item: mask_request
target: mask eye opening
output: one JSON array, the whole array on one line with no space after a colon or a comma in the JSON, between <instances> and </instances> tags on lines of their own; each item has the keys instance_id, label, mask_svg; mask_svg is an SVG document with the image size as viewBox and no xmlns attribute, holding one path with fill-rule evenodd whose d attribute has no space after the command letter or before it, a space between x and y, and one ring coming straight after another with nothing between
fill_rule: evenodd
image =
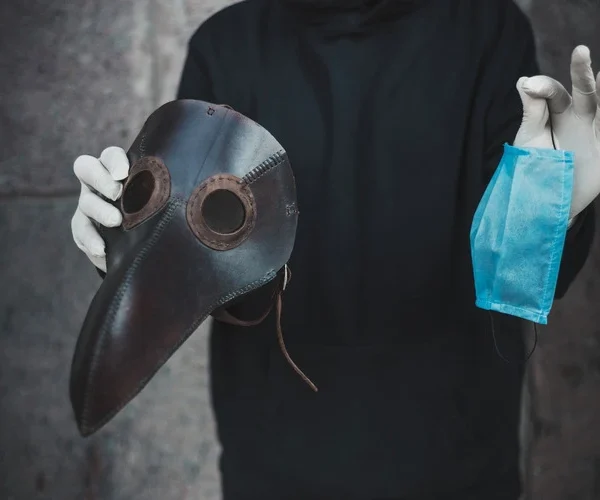
<instances>
[{"instance_id":1,"label":"mask eye opening","mask_svg":"<svg viewBox=\"0 0 600 500\"><path fill-rule=\"evenodd\" d=\"M200 211L205 224L209 229L215 233L223 235L231 235L243 228L247 218L246 210L243 202L236 193L228 189L217 189L207 194L208 195L203 199Z\"/></svg>"},{"instance_id":2,"label":"mask eye opening","mask_svg":"<svg viewBox=\"0 0 600 500\"><path fill-rule=\"evenodd\" d=\"M164 207L170 197L171 185L170 175L166 166L159 157L147 156L138 160L132 165L129 175L124 185L123 194L120 199L120 208L123 215L123 229L128 230L142 223L151 217Z\"/></svg>"},{"instance_id":3,"label":"mask eye opening","mask_svg":"<svg viewBox=\"0 0 600 500\"><path fill-rule=\"evenodd\" d=\"M156 182L152 173L148 170L142 170L131 177L124 188L122 199L123 214L134 214L140 212L149 202L156 187Z\"/></svg>"}]
</instances>

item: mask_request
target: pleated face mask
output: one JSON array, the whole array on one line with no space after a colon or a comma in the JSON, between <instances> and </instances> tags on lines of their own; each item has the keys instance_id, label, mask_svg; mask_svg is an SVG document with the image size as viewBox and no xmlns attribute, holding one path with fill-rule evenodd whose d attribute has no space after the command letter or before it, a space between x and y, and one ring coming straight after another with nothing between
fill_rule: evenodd
<instances>
[{"instance_id":1,"label":"pleated face mask","mask_svg":"<svg viewBox=\"0 0 600 500\"><path fill-rule=\"evenodd\" d=\"M573 182L573 153L560 150L515 147L505 144L503 157L485 192L475 213L471 229L470 238L476 295L476 305L480 308L516 316L536 323L545 324L553 302L569 219Z\"/></svg>"}]
</instances>

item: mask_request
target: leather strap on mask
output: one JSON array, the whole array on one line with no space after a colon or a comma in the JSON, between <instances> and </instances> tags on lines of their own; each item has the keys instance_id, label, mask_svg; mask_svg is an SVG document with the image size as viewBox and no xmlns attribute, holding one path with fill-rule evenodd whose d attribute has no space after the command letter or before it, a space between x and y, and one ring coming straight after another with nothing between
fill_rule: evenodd
<instances>
[{"instance_id":1,"label":"leather strap on mask","mask_svg":"<svg viewBox=\"0 0 600 500\"><path fill-rule=\"evenodd\" d=\"M258 318L254 320L242 320L237 318L227 311L222 309L213 313L213 317L217 320L232 325L245 327L258 325L264 321L268 316L273 308L273 304L275 304L276 318L276 325L278 341L281 351L288 363L297 374L310 386L313 391L318 392L318 388L315 385L294 362L289 354L285 345L281 324L282 306L282 295L291 280L291 272L286 263L283 272L283 277L275 288L271 298L269 306L265 312Z\"/></svg>"}]
</instances>

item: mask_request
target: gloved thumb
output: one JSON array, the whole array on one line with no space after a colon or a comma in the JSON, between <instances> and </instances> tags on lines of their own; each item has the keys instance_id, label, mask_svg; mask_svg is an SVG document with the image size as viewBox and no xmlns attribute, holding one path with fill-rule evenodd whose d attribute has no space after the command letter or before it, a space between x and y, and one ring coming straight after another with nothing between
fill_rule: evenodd
<instances>
[{"instance_id":1,"label":"gloved thumb","mask_svg":"<svg viewBox=\"0 0 600 500\"><path fill-rule=\"evenodd\" d=\"M531 96L525 90L528 77L521 77L517 83L517 90L521 99L523 107L523 115L521 127L517 136L519 140L520 145L524 144L543 135L547 123L549 118L549 112L546 99Z\"/></svg>"}]
</instances>

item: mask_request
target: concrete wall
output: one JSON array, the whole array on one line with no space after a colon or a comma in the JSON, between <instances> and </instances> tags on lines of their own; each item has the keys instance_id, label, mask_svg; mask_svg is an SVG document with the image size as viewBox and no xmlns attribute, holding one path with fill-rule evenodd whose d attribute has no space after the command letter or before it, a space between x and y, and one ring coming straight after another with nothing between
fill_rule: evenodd
<instances>
[{"instance_id":1,"label":"concrete wall","mask_svg":"<svg viewBox=\"0 0 600 500\"><path fill-rule=\"evenodd\" d=\"M168 363L141 394L108 427L90 439L82 440L75 430L67 394L69 366L78 329L99 281L90 265L71 242L69 222L77 200L78 187L71 172L72 160L81 153L99 154L105 145L128 145L148 113L173 96L189 35L204 18L229 2L221 0L86 0L53 2L4 0L0 5L0 186L0 284L0 499L171 500L210 500L219 498L218 453L207 390L206 334L202 327ZM600 499L600 410L597 395L600 391L600 277L600 249L598 240L591 259L567 298L556 309L550 326L541 332L540 344L531 364L530 395L524 409L525 462L532 499ZM592 1L531 0L519 2L533 19L540 46L540 58L545 71L567 83L569 52L578 43L589 43L600 70L600 38L594 29L600 22L600 7Z\"/></svg>"},{"instance_id":2,"label":"concrete wall","mask_svg":"<svg viewBox=\"0 0 600 500\"><path fill-rule=\"evenodd\" d=\"M0 203L0 284L0 480L0 500L198 500L219 499L218 454L207 388L206 328L194 335L140 395L108 428L87 441L78 437L68 399L69 366L79 328L100 279L71 241L70 219L77 202L78 185L72 174L72 161L81 153L99 154L108 144L128 146L150 112L173 97L183 62L187 39L203 19L227 3L221 0L82 0L32 1L5 0L0 3Z\"/></svg>"},{"instance_id":3,"label":"concrete wall","mask_svg":"<svg viewBox=\"0 0 600 500\"><path fill-rule=\"evenodd\" d=\"M529 393L524 410L525 437L524 442L528 498L547 500L585 500L600 499L600 379L600 239L597 235L592 252L586 266L565 299L556 304L547 328L540 328L540 337L537 351L530 364ZM572 49L580 43L590 46L595 72L600 71L600 4L594 0L528 0L519 2L531 19L536 35L540 64L543 72L558 79L570 90L569 60Z\"/></svg>"}]
</instances>

